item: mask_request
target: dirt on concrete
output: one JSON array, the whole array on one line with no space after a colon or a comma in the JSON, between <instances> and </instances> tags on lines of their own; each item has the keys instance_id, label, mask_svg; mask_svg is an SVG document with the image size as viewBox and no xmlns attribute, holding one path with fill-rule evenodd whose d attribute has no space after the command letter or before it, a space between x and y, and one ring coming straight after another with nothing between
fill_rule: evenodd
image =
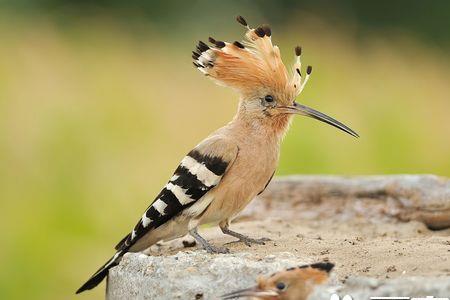
<instances>
[{"instance_id":1,"label":"dirt on concrete","mask_svg":"<svg viewBox=\"0 0 450 300\"><path fill-rule=\"evenodd\" d=\"M273 240L263 245L253 245L249 247L242 243L232 243L227 245L231 252L248 252L261 257L282 252L290 252L298 256L299 260L312 262L327 260L335 263L339 280L344 281L349 276L359 275L378 278L393 278L403 276L431 276L450 275L450 184L448 179L431 175L399 175L395 176L373 176L352 178L329 176L296 176L279 179L272 183L259 199L254 201L231 226L232 230L254 237L267 237ZM200 233L216 245L223 245L236 239L223 234L217 227L201 228ZM153 248L167 254L174 254L184 247L178 240L165 246ZM190 237L185 237L185 247L189 245L186 241L193 242Z\"/></svg>"},{"instance_id":2,"label":"dirt on concrete","mask_svg":"<svg viewBox=\"0 0 450 300\"><path fill-rule=\"evenodd\" d=\"M241 243L227 244L231 252L240 252L245 251L263 257L271 254L275 255L280 252L290 252L299 257L299 261L315 262L320 261L330 261L336 264L335 271L342 282L349 276L358 275L379 278L393 278L403 276L433 276L450 275L450 229L438 231L431 231L423 223L415 221L407 222L393 222L373 223L366 220L355 220L339 223L329 220L312 221L271 219L264 221L258 221L242 222L232 225L231 229L256 237L267 237L272 240L263 245L252 245L251 248ZM216 228L208 228L201 231L213 243L219 245L235 240L234 238L225 236Z\"/></svg>"},{"instance_id":3,"label":"dirt on concrete","mask_svg":"<svg viewBox=\"0 0 450 300\"><path fill-rule=\"evenodd\" d=\"M272 239L264 245L254 245L250 247L240 242L234 242L235 238L223 235L219 229L215 227L201 229L200 233L211 242L216 245L224 245L229 248L231 253L250 252L255 256L265 257L283 252L292 252L302 262L330 261L336 264L335 271L340 281L344 282L347 277L358 275L379 278L394 278L402 276L450 276L450 229L435 231L429 230L423 223L415 221L407 222L391 222L375 223L364 220L355 220L338 223L331 220L310 221L298 220L284 220L271 218L264 221L254 221L240 222L232 225L230 229L255 237L266 237ZM178 241L155 247L152 255L166 255L175 254L187 245L196 247L191 238L185 237L183 245Z\"/></svg>"}]
</instances>

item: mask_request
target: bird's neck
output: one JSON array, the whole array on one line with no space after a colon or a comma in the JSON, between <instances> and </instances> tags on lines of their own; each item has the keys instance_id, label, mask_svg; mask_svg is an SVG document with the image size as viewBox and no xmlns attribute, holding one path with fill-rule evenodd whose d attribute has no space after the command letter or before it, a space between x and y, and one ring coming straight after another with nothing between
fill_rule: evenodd
<instances>
[{"instance_id":1,"label":"bird's neck","mask_svg":"<svg viewBox=\"0 0 450 300\"><path fill-rule=\"evenodd\" d=\"M232 122L233 126L238 128L249 135L258 136L266 139L270 139L279 143L282 139L287 131L290 125L292 118L290 115L267 116L263 116L246 112L239 111L235 116Z\"/></svg>"}]
</instances>

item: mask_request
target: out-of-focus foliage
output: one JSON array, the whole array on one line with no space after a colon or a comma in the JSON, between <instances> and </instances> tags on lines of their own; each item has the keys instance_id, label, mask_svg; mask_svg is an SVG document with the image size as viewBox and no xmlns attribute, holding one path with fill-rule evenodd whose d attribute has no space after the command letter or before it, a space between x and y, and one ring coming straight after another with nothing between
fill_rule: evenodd
<instances>
[{"instance_id":1,"label":"out-of-focus foliage","mask_svg":"<svg viewBox=\"0 0 450 300\"><path fill-rule=\"evenodd\" d=\"M426 7L419 2L396 2L389 9L373 8L370 13L355 1L344 2L337 12L327 2L296 4L292 2L191 2L148 3L140 12L125 8L120 1L96 2L95 9L88 2L62 1L22 1L3 3L0 22L0 203L2 235L0 251L0 299L65 299L74 297L74 290L113 253L112 247L131 227L168 178L184 154L210 132L226 123L235 113L238 98L232 91L216 86L192 67L190 55L196 40L212 36L232 40L239 39L244 30L233 20L237 13L246 16L251 24L271 23L275 40L288 64L292 61L294 45L301 44L304 49L304 63L314 65L314 72L304 94L297 100L327 113L346 123L361 134L361 139L355 139L317 121L297 117L283 144L279 175L296 173L361 174L396 173L433 173L450 176L450 126L448 116L450 109L450 62L446 45L450 26L443 26L431 34L429 29L449 21L449 10L444 11L445 4L436 1ZM101 298L104 292L102 286L78 298ZM434 23L426 27L424 19Z\"/></svg>"},{"instance_id":2,"label":"out-of-focus foliage","mask_svg":"<svg viewBox=\"0 0 450 300\"><path fill-rule=\"evenodd\" d=\"M289 16L294 12L311 13L325 19L330 23L343 24L350 22L357 22L359 34L364 35L367 31L394 30L402 30L431 42L449 46L450 38L448 31L450 27L450 2L445 0L423 1L398 0L394 1L385 0L373 1L347 0L284 0L280 1L264 0L203 0L183 1L177 0L153 1L131 0L127 1L117 0L1 0L0 6L29 15L43 15L63 23L68 22L81 16L109 15L127 22L141 21L150 22L160 30L167 29L169 24L179 26L184 30L186 21L194 20L200 24L229 21L227 16L243 12L257 15L266 20L286 25L291 22Z\"/></svg>"}]
</instances>

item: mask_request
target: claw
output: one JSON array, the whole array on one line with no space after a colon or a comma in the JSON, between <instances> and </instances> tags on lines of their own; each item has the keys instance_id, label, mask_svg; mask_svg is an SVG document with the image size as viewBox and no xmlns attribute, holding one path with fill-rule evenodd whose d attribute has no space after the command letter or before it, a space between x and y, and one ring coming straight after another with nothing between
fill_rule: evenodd
<instances>
[{"instance_id":1,"label":"claw","mask_svg":"<svg viewBox=\"0 0 450 300\"><path fill-rule=\"evenodd\" d=\"M239 239L236 241L230 242L226 244L229 244L238 242L242 242L246 245L250 247L252 243L253 244L265 245L266 240L267 241L271 241L271 239L267 238L264 237L259 239L251 238L239 233L235 232L231 230L227 227L222 227L224 228L221 228L223 233L237 238Z\"/></svg>"},{"instance_id":2,"label":"claw","mask_svg":"<svg viewBox=\"0 0 450 300\"><path fill-rule=\"evenodd\" d=\"M265 241L266 242L271 240L268 238L263 238L265 237L258 239L249 238L243 239L238 240L243 242L247 245L250 246L252 244L256 244L265 245Z\"/></svg>"},{"instance_id":3,"label":"claw","mask_svg":"<svg viewBox=\"0 0 450 300\"><path fill-rule=\"evenodd\" d=\"M208 253L213 254L225 254L230 252L228 248L224 247L218 247L211 245L209 245L204 248Z\"/></svg>"}]
</instances>

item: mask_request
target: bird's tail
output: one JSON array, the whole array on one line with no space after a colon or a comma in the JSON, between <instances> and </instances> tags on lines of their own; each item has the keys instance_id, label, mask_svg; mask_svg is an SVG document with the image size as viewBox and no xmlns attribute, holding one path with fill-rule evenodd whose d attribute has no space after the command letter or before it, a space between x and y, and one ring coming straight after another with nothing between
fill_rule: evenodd
<instances>
[{"instance_id":1,"label":"bird's tail","mask_svg":"<svg viewBox=\"0 0 450 300\"><path fill-rule=\"evenodd\" d=\"M125 253L125 251L121 250L123 251L119 251L109 260L96 272L91 276L89 280L80 287L76 292L76 294L78 294L86 290L89 290L95 287L107 276L109 269L117 265L120 261L122 257Z\"/></svg>"}]
</instances>

